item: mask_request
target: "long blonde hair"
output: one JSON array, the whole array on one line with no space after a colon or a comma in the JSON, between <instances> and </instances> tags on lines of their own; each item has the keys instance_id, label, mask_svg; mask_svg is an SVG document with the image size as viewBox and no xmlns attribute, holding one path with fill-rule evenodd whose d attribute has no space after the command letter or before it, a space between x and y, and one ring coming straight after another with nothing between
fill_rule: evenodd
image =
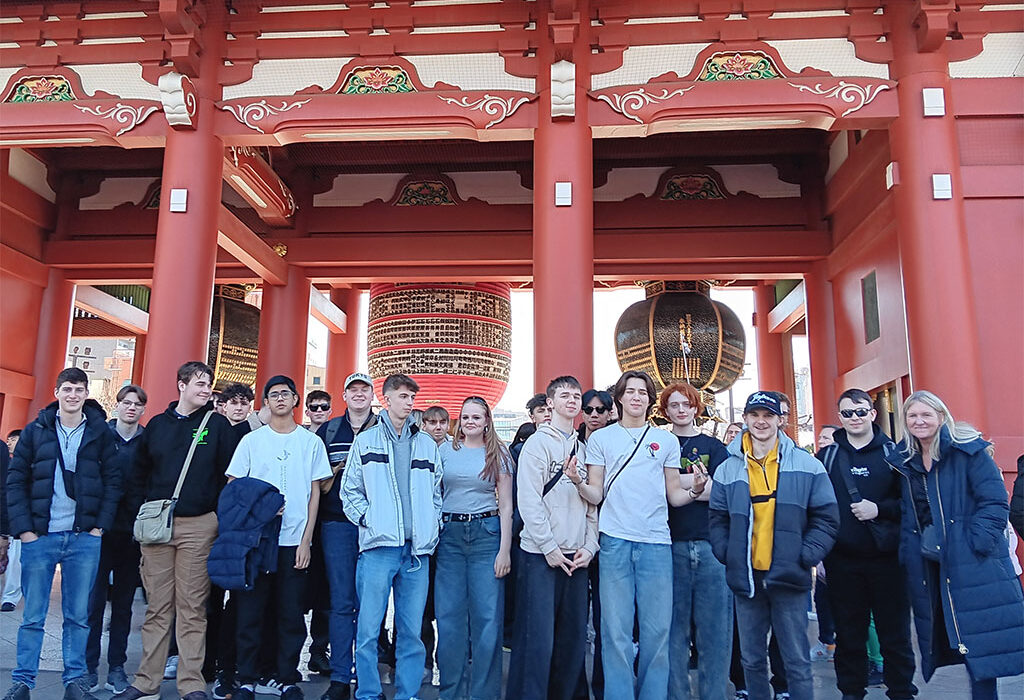
<instances>
[{"instance_id":1,"label":"long blonde hair","mask_svg":"<svg viewBox=\"0 0 1024 700\"><path fill-rule=\"evenodd\" d=\"M983 437L981 433L968 423L955 421L947 405L935 394L926 390L919 390L912 393L903 404L902 413L902 427L905 438L906 450L904 454L908 459L920 452L929 454L933 460L938 460L940 456L940 442L942 425L947 426L954 443L967 443ZM917 438L910 434L907 425L907 414L910 406L915 403L921 403L933 409L942 420L939 429L926 450ZM991 457L994 453L992 446L988 445L986 450Z\"/></svg>"},{"instance_id":2,"label":"long blonde hair","mask_svg":"<svg viewBox=\"0 0 1024 700\"><path fill-rule=\"evenodd\" d=\"M509 466L512 460L508 448L495 431L491 412L487 403L483 398L476 396L466 397L463 403L463 409L467 403L474 403L482 407L486 418L483 436L485 451L485 462L484 467L480 473L481 478L496 483L500 474L510 471ZM465 439L462 429L461 420L462 410L455 425L452 449L457 450L461 448Z\"/></svg>"}]
</instances>

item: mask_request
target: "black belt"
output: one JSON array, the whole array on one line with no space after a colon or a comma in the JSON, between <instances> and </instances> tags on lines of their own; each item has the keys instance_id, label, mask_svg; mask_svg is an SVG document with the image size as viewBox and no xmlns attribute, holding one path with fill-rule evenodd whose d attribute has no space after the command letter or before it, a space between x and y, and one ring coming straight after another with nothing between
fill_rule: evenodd
<instances>
[{"instance_id":1,"label":"black belt","mask_svg":"<svg viewBox=\"0 0 1024 700\"><path fill-rule=\"evenodd\" d=\"M499 510L496 509L482 513L467 514L463 513L442 513L442 522L449 522L453 521L458 522L469 522L473 520L493 517L499 515Z\"/></svg>"}]
</instances>

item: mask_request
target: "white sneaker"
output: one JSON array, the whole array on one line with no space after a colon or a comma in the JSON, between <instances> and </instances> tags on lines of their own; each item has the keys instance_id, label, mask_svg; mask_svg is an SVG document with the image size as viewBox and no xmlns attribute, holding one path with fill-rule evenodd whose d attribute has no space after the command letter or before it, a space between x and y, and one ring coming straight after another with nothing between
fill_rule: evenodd
<instances>
[{"instance_id":1,"label":"white sneaker","mask_svg":"<svg viewBox=\"0 0 1024 700\"><path fill-rule=\"evenodd\" d=\"M168 657L165 667L163 677L166 680L171 680L176 679L179 660L179 656L175 655Z\"/></svg>"},{"instance_id":2,"label":"white sneaker","mask_svg":"<svg viewBox=\"0 0 1024 700\"><path fill-rule=\"evenodd\" d=\"M828 645L819 641L810 648L810 659L812 662L817 661L829 661L833 659L835 652L835 644Z\"/></svg>"},{"instance_id":3,"label":"white sneaker","mask_svg":"<svg viewBox=\"0 0 1024 700\"><path fill-rule=\"evenodd\" d=\"M260 694L280 696L285 685L273 678L263 678L255 686L255 693Z\"/></svg>"}]
</instances>

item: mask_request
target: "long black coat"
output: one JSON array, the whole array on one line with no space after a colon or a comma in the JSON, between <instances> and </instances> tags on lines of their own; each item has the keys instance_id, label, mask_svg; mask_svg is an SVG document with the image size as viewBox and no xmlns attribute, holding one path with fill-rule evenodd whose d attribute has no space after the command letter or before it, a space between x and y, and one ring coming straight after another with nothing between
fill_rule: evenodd
<instances>
[{"instance_id":1,"label":"long black coat","mask_svg":"<svg viewBox=\"0 0 1024 700\"><path fill-rule=\"evenodd\" d=\"M11 461L7 483L7 502L11 533L16 536L27 531L40 535L47 535L60 449L56 429L58 403L54 402L39 412L38 417L23 430ZM86 419L86 427L78 453L76 470L73 476L74 497L76 504L74 531L88 531L95 528L111 529L119 500L123 492L123 470L114 437L107 425L105 412L95 400L87 399L83 409Z\"/></svg>"},{"instance_id":2,"label":"long black coat","mask_svg":"<svg viewBox=\"0 0 1024 700\"><path fill-rule=\"evenodd\" d=\"M1007 494L1000 470L986 451L988 443L980 439L965 443L954 443L946 426L941 427L940 458L926 473L919 454L906 460L903 443L888 459L903 477L900 558L906 569L925 680L929 680L937 667L965 662L972 677L981 680L1024 673L1024 595L1010 560L1006 533L1008 510ZM925 483L933 519L943 541L938 566L922 557L919 518L913 502L911 480L917 480L914 489Z\"/></svg>"}]
</instances>

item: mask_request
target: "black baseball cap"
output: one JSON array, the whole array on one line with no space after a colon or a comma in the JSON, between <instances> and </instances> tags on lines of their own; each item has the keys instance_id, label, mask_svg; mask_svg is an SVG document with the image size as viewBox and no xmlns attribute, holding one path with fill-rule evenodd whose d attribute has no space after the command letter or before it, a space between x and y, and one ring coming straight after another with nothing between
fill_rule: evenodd
<instances>
[{"instance_id":1,"label":"black baseball cap","mask_svg":"<svg viewBox=\"0 0 1024 700\"><path fill-rule=\"evenodd\" d=\"M782 411L779 399L774 393L763 391L757 391L748 396L744 410L745 414L756 408L767 410L781 417Z\"/></svg>"},{"instance_id":2,"label":"black baseball cap","mask_svg":"<svg viewBox=\"0 0 1024 700\"><path fill-rule=\"evenodd\" d=\"M263 392L263 399L267 398L272 387L279 385L286 385L292 392L296 394L298 393L294 382L291 378L284 375L275 375L269 379L265 385Z\"/></svg>"}]
</instances>

